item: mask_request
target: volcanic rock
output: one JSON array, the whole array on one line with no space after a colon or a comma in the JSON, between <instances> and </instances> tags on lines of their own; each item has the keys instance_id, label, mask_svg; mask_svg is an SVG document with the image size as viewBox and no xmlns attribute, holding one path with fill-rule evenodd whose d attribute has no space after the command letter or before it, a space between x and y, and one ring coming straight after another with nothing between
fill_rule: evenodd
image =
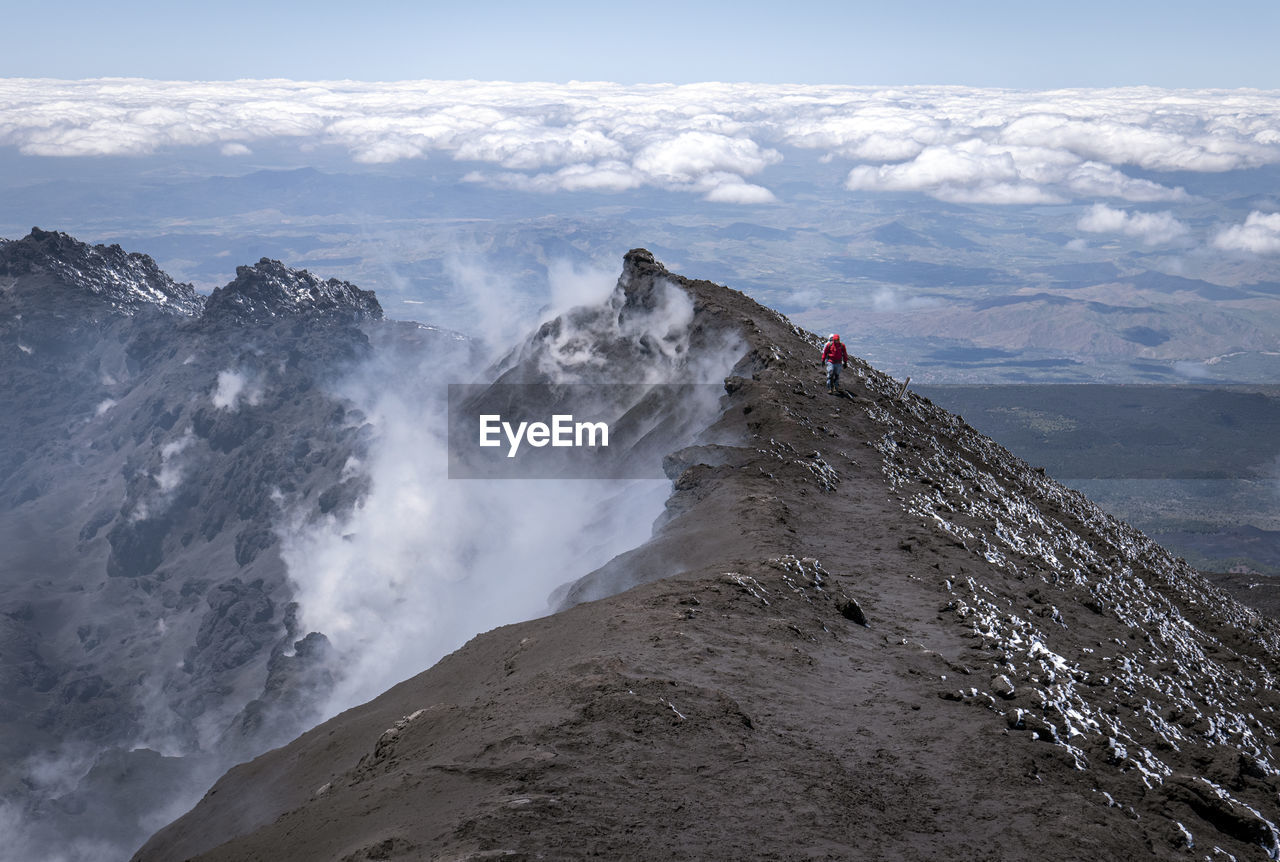
<instances>
[{"instance_id":1,"label":"volcanic rock","mask_svg":"<svg viewBox=\"0 0 1280 862\"><path fill-rule=\"evenodd\" d=\"M484 633L430 669L226 774L191 812L152 837L137 860L590 858L629 859L1182 859L1188 846L1210 858L1265 859L1280 853L1276 798L1280 785L1280 625L1237 603L1157 545L863 362L852 359L845 381L855 398L824 393L817 337L729 288L668 273L645 251L629 253L610 316L676 288L688 296L702 343L740 338L740 358L725 384L721 410L698 444L666 459L674 490L651 541L565 586L557 614ZM564 317L541 328L543 346L578 326ZM536 357L537 338L520 355Z\"/></svg>"},{"instance_id":2,"label":"volcanic rock","mask_svg":"<svg viewBox=\"0 0 1280 862\"><path fill-rule=\"evenodd\" d=\"M428 348L470 350L450 332L385 322L373 293L261 260L208 300L160 271L152 258L113 246L89 246L62 233L34 230L22 240L0 242L0 575L0 808L31 825L47 853L89 842L109 858L127 856L155 827L157 812L196 798L215 772L292 737L311 724L316 696L331 684L323 636L298 630L292 590L278 546L283 511L304 520L339 516L358 504L368 484L343 472L369 445L367 418L329 386L390 341L405 356Z\"/></svg>"},{"instance_id":3,"label":"volcanic rock","mask_svg":"<svg viewBox=\"0 0 1280 862\"><path fill-rule=\"evenodd\" d=\"M331 279L323 281L305 270L293 270L274 260L263 258L255 266L237 266L235 279L226 286L215 289L209 297L205 309L205 318L211 321L232 320L239 324L262 323L289 316L305 316L311 319L329 319L350 322L382 319L383 312L373 292L362 290L347 282Z\"/></svg>"}]
</instances>

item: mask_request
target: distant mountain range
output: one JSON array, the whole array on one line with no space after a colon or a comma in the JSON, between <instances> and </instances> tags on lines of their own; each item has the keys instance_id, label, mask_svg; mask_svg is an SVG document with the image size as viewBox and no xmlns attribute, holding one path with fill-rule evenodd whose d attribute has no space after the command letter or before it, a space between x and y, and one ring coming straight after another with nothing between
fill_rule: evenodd
<instances>
[{"instance_id":1,"label":"distant mountain range","mask_svg":"<svg viewBox=\"0 0 1280 862\"><path fill-rule=\"evenodd\" d=\"M165 151L71 179L50 165L11 153L10 181L0 178L0 234L15 235L33 220L76 226L81 235L148 248L167 271L207 292L230 281L236 263L270 256L375 289L391 317L405 316L426 302L436 325L465 329L476 316L469 273L503 286L509 303L533 315L545 299L549 265L608 266L641 236L647 248L672 266L738 287L814 331L840 331L867 357L893 375L930 383L1205 382L1262 383L1280 378L1275 268L1272 255L1217 248L1213 238L1252 213L1275 213L1280 166L1222 172L1143 172L1143 178L1188 193L1174 202L1109 200L1110 211L1125 226L1137 219L1166 217L1186 226L1186 235L1153 244L1119 229L1100 233L1081 229L1093 206L1086 197L1050 206L945 202L917 194L852 192L841 159L823 161L816 152L787 152L787 165L767 169L777 200L757 205L696 202L689 194L652 188L617 191L583 188L557 194L477 183L483 164L448 158L373 165L353 163L322 147L305 154L258 150L250 160Z\"/></svg>"}]
</instances>

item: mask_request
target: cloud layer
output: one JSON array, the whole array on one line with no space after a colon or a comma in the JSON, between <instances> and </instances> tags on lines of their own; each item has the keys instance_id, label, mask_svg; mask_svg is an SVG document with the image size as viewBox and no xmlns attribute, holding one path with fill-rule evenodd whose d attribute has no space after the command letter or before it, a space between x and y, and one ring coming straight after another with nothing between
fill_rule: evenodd
<instances>
[{"instance_id":1,"label":"cloud layer","mask_svg":"<svg viewBox=\"0 0 1280 862\"><path fill-rule=\"evenodd\" d=\"M1112 208L1104 204L1095 204L1077 221L1077 229L1093 233L1117 233L1137 238L1145 245L1165 244L1186 236L1189 231L1188 227L1167 211L1153 213L1133 212Z\"/></svg>"},{"instance_id":2,"label":"cloud layer","mask_svg":"<svg viewBox=\"0 0 1280 862\"><path fill-rule=\"evenodd\" d=\"M1032 204L1103 198L1135 202L1175 200L1186 196L1180 188L1127 174L1125 170L1216 172L1280 163L1280 97L1263 91L1172 91L1149 88L1031 92L945 87L873 88L737 84L643 85L419 81L391 83L265 81L173 82L115 79L80 81L0 79L0 145L41 156L143 155L174 147L211 146L228 158L243 157L265 140L295 140L299 147L329 145L344 148L357 163L380 163L440 157L478 164L471 181L531 191L625 190L648 187L691 192L711 201L752 204L774 201L773 192L754 178L800 149L849 165L845 187L858 192L917 192L960 203Z\"/></svg>"},{"instance_id":3,"label":"cloud layer","mask_svg":"<svg viewBox=\"0 0 1280 862\"><path fill-rule=\"evenodd\" d=\"M1226 250L1250 252L1256 254L1280 254L1280 213L1267 214L1255 211L1250 213L1243 224L1227 227L1215 235L1213 242L1215 247Z\"/></svg>"}]
</instances>

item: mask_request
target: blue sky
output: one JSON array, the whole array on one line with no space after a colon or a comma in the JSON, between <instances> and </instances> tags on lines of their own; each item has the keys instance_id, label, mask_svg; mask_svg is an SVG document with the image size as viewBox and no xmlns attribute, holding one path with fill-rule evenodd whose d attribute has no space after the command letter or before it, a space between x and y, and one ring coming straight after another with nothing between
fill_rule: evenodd
<instances>
[{"instance_id":1,"label":"blue sky","mask_svg":"<svg viewBox=\"0 0 1280 862\"><path fill-rule=\"evenodd\" d=\"M467 79L533 81L607 80L625 83L723 81L866 84L958 84L1032 89L1150 84L1165 87L1280 87L1280 65L1273 61L1280 30L1280 5L1273 2L981 2L711 2L508 2L446 3L385 0L357 4L230 1L199 6L154 0L105 4L72 0L57 5L11 4L5 13L7 29L22 38L10 39L0 60L0 77L72 77L131 76L177 80L281 77L317 80Z\"/></svg>"}]
</instances>

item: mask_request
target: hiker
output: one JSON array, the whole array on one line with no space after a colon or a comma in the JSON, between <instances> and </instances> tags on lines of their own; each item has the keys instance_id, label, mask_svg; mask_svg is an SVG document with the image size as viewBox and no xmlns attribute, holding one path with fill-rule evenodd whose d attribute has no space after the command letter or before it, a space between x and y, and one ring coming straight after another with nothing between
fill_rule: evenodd
<instances>
[{"instance_id":1,"label":"hiker","mask_svg":"<svg viewBox=\"0 0 1280 862\"><path fill-rule=\"evenodd\" d=\"M848 356L845 346L840 340L840 335L832 333L823 349L821 358L826 368L827 390L831 392L838 390L839 379L841 368L848 368Z\"/></svg>"}]
</instances>

